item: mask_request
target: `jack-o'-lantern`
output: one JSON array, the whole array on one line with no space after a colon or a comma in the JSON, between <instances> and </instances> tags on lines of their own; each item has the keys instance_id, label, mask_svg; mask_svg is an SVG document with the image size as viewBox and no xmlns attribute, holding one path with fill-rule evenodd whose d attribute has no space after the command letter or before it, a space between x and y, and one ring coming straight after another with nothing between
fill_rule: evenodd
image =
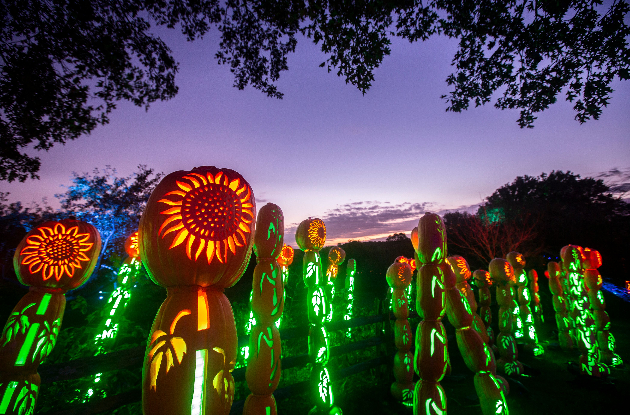
<instances>
[{"instance_id":1,"label":"jack-o'-lantern","mask_svg":"<svg viewBox=\"0 0 630 415\"><path fill-rule=\"evenodd\" d=\"M318 251L322 249L326 240L326 228L324 223L321 219L315 218L310 218L301 222L298 226L295 236L296 242L302 251L308 251L313 250Z\"/></svg>"},{"instance_id":2,"label":"jack-o'-lantern","mask_svg":"<svg viewBox=\"0 0 630 415\"><path fill-rule=\"evenodd\" d=\"M66 291L74 289L82 285L90 276L96 264L101 246L100 236L95 227L87 223L72 219L65 219L58 222L46 222L34 228L25 236L16 249L13 262L16 273L20 282L29 286L54 289L59 289Z\"/></svg>"},{"instance_id":3,"label":"jack-o'-lantern","mask_svg":"<svg viewBox=\"0 0 630 415\"><path fill-rule=\"evenodd\" d=\"M139 256L139 240L138 231L137 231L132 234L126 239L124 247L126 252L130 257L134 258Z\"/></svg>"},{"instance_id":4,"label":"jack-o'-lantern","mask_svg":"<svg viewBox=\"0 0 630 415\"><path fill-rule=\"evenodd\" d=\"M151 278L159 284L167 287L181 285L215 286L219 288L229 287L236 283L244 269L243 265L251 250L256 213L255 200L251 187L240 174L233 170L204 166L188 171L177 171L166 176L153 191L140 222L140 254Z\"/></svg>"}]
</instances>

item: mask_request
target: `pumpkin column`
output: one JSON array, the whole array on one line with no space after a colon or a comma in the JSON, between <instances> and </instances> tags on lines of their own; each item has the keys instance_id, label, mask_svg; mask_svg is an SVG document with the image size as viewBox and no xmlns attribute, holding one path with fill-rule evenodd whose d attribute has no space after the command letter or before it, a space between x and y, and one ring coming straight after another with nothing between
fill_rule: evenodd
<instances>
[{"instance_id":1,"label":"pumpkin column","mask_svg":"<svg viewBox=\"0 0 630 415\"><path fill-rule=\"evenodd\" d=\"M309 358L312 364L312 368L310 380L316 405L308 414L326 413L331 414L341 412L334 404L334 397L332 391L330 375L326 367L330 354L327 330L323 324L330 312L330 305L325 290L321 287L324 283L321 260L319 252L325 244L326 236L326 230L324 222L320 219L310 218L301 222L297 228L295 238L298 245L304 253L303 262L303 276L307 291L307 315L309 323L308 348Z\"/></svg>"},{"instance_id":2,"label":"pumpkin column","mask_svg":"<svg viewBox=\"0 0 630 415\"><path fill-rule=\"evenodd\" d=\"M100 237L95 227L77 220L68 219L57 222L46 222L30 231L23 239L16 249L13 262L18 280L23 284L31 287L14 308L7 321L0 339L0 414L28 414L34 412L40 384L40 377L37 371L39 365L53 350L61 325L66 303L65 292L77 288L87 281L95 267L101 247Z\"/></svg>"},{"instance_id":3,"label":"pumpkin column","mask_svg":"<svg viewBox=\"0 0 630 415\"><path fill-rule=\"evenodd\" d=\"M335 290L334 283L338 275L339 265L341 265L345 259L345 252L342 248L335 246L330 249L328 254L328 258L329 264L326 273L327 282L326 287L328 297L331 304L330 312L325 321L330 322L332 319L333 313L333 309L332 304L334 300Z\"/></svg>"},{"instance_id":4,"label":"pumpkin column","mask_svg":"<svg viewBox=\"0 0 630 415\"><path fill-rule=\"evenodd\" d=\"M515 306L515 302L513 298L511 285L515 283L515 275L512 267L506 259L496 258L490 262L489 266L490 276L497 287L496 292L496 296L499 307L499 334L496 340L500 355L500 358L497 363L500 370L508 376L513 374L518 375L523 374L524 369L522 363L518 361L518 351L515 340L512 333L512 326L513 310Z\"/></svg>"},{"instance_id":5,"label":"pumpkin column","mask_svg":"<svg viewBox=\"0 0 630 415\"><path fill-rule=\"evenodd\" d=\"M567 350L572 349L574 344L570 332L571 323L568 314L568 303L566 300L563 290L563 286L559 279L564 276L562 276L559 264L552 261L548 263L548 268L549 288L552 294L552 301L553 307L556 313L555 317L558 330L558 340L562 349Z\"/></svg>"},{"instance_id":6,"label":"pumpkin column","mask_svg":"<svg viewBox=\"0 0 630 415\"><path fill-rule=\"evenodd\" d=\"M354 288L354 276L356 272L356 261L353 259L349 259L346 268L346 272L345 287L347 291L346 306L346 313L344 316L344 320L351 320L353 315ZM345 334L346 332L346 337L351 337L352 328L347 328Z\"/></svg>"},{"instance_id":7,"label":"pumpkin column","mask_svg":"<svg viewBox=\"0 0 630 415\"><path fill-rule=\"evenodd\" d=\"M487 338L487 344L491 347L493 347L495 338L493 330L491 326L492 320L492 315L490 307L491 303L491 293L489 288L492 284L492 281L488 272L484 270L477 270L473 272L474 284L478 287L479 305L479 314L486 328Z\"/></svg>"},{"instance_id":8,"label":"pumpkin column","mask_svg":"<svg viewBox=\"0 0 630 415\"><path fill-rule=\"evenodd\" d=\"M456 277L456 283L455 287L461 292L468 303L473 318L472 322L472 326L479 334L484 342L484 343L489 344L489 339L485 324L477 312L478 307L473 290L468 281L472 275L467 261L462 256L450 256L448 260Z\"/></svg>"},{"instance_id":9,"label":"pumpkin column","mask_svg":"<svg viewBox=\"0 0 630 415\"><path fill-rule=\"evenodd\" d=\"M446 256L446 235L443 222L440 216L432 213L426 213L419 221L417 233L418 237L417 252L418 260L422 264L417 277L417 300L418 314L424 318L419 324L416 332L414 362L415 370L421 379L416 383L413 401L413 411L414 415L424 414L445 413L447 405L445 392L439 383L446 373L448 358L446 333L441 320L446 310L446 300L444 274L440 266L444 263Z\"/></svg>"},{"instance_id":10,"label":"pumpkin column","mask_svg":"<svg viewBox=\"0 0 630 415\"><path fill-rule=\"evenodd\" d=\"M509 413L502 386L508 384L504 379L496 375L496 365L493 353L478 331L473 328L474 316L464 292L456 286L457 275L454 271L450 261L446 261L441 267L444 273L444 282L446 290L446 308L449 321L456 330L457 345L467 367L474 373L474 385L480 402L483 415L498 414L506 415ZM456 266L460 271L467 270L467 263L465 267Z\"/></svg>"},{"instance_id":11,"label":"pumpkin column","mask_svg":"<svg viewBox=\"0 0 630 415\"><path fill-rule=\"evenodd\" d=\"M179 171L167 175L154 190L140 221L140 251L143 263L153 281L167 288L167 297L157 314L152 327L143 369L143 413L152 415L163 414L195 415L200 414L228 414L232 405L234 390L233 370L237 351L237 336L231 305L223 291L239 280L249 261L255 223L255 201L251 188L241 175L233 170L204 166L189 171Z\"/></svg>"},{"instance_id":12,"label":"pumpkin column","mask_svg":"<svg viewBox=\"0 0 630 415\"><path fill-rule=\"evenodd\" d=\"M584 275L585 282L588 289L588 296L592 312L595 320L597 332L597 340L599 352L598 361L605 364L613 367L622 365L623 361L619 355L615 353L615 340L613 335L609 332L610 324L609 314L605 311L606 307L604 296L601 290L603 281L599 272L597 269L602 265L602 258L600 252L585 248L585 254L586 258L584 262L586 268Z\"/></svg>"},{"instance_id":13,"label":"pumpkin column","mask_svg":"<svg viewBox=\"0 0 630 415\"><path fill-rule=\"evenodd\" d=\"M281 268L282 274L283 289L284 295L284 300L286 300L286 288L288 280L289 274L289 266L292 264L294 256L294 249L290 246L285 244L283 247L277 260ZM280 328L282 316L277 320L276 327Z\"/></svg>"},{"instance_id":14,"label":"pumpkin column","mask_svg":"<svg viewBox=\"0 0 630 415\"><path fill-rule=\"evenodd\" d=\"M280 380L281 370L281 343L279 331L274 323L281 317L284 305L284 291L281 268L277 261L283 244L284 230L284 222L282 210L277 205L268 203L259 210L254 239L254 248L257 264L254 270L252 285L253 294L251 304L256 323L250 334L249 341L249 355L246 371L246 381L251 393L245 401L243 415L273 415L277 414L276 403L273 394Z\"/></svg>"},{"instance_id":15,"label":"pumpkin column","mask_svg":"<svg viewBox=\"0 0 630 415\"><path fill-rule=\"evenodd\" d=\"M394 337L395 345L398 350L394 357L393 369L396 381L392 384L390 389L393 396L404 404L411 405L414 390L413 379L413 356L411 351L412 341L411 327L408 321L409 311L406 289L410 285L412 277L411 269L408 263L397 260L388 268L386 276L387 283L393 290L392 298L393 308L393 312L396 319L395 324Z\"/></svg>"}]
</instances>

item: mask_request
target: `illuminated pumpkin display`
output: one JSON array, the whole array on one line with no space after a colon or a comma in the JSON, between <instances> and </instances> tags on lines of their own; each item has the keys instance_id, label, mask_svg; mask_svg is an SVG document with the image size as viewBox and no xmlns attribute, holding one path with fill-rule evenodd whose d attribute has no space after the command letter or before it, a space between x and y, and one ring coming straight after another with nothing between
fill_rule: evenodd
<instances>
[{"instance_id":1,"label":"illuminated pumpkin display","mask_svg":"<svg viewBox=\"0 0 630 415\"><path fill-rule=\"evenodd\" d=\"M345 282L346 296L346 313L344 316L344 320L351 320L353 313L354 287L354 278L356 271L356 261L353 259L349 259L347 263L346 270L346 278ZM352 332L352 328L347 328L346 333L346 337L351 337Z\"/></svg>"},{"instance_id":2,"label":"illuminated pumpkin display","mask_svg":"<svg viewBox=\"0 0 630 415\"><path fill-rule=\"evenodd\" d=\"M135 285L137 278L141 271L142 265L139 255L138 244L138 233L137 231L128 237L125 243L125 250L130 256L125 259L118 271L117 278L117 286L110 295L107 301L102 308L102 320L97 329L97 333L95 337L96 352L95 355L106 353L112 349L115 343L119 329L119 322L130 300L131 294L131 290ZM92 376L93 383L86 391L84 397L84 402L90 400L94 395L101 379L102 373L98 373Z\"/></svg>"},{"instance_id":3,"label":"illuminated pumpkin display","mask_svg":"<svg viewBox=\"0 0 630 415\"><path fill-rule=\"evenodd\" d=\"M560 266L557 262L550 261L547 265L547 275L549 279L549 288L552 294L552 302L555 313L555 317L558 330L558 342L562 349L569 350L573 348L574 344L570 332L571 324L572 324L568 314L568 306L561 280L565 277L562 275Z\"/></svg>"},{"instance_id":4,"label":"illuminated pumpkin display","mask_svg":"<svg viewBox=\"0 0 630 415\"><path fill-rule=\"evenodd\" d=\"M126 239L124 247L126 252L129 256L131 258L138 258L139 254L138 231L137 231L132 234Z\"/></svg>"},{"instance_id":5,"label":"illuminated pumpkin display","mask_svg":"<svg viewBox=\"0 0 630 415\"><path fill-rule=\"evenodd\" d=\"M512 292L513 285L516 285L516 278L512 266L506 259L496 258L490 262L489 267L490 276L496 288L496 297L499 307L499 334L496 339L496 344L499 350L500 358L497 363L500 370L507 375L518 375L523 374L523 367L522 363L518 361L518 351L512 330L513 326L513 310L516 305Z\"/></svg>"},{"instance_id":6,"label":"illuminated pumpkin display","mask_svg":"<svg viewBox=\"0 0 630 415\"><path fill-rule=\"evenodd\" d=\"M484 270L477 270L473 272L473 277L475 286L478 287L479 305L479 314L486 328L487 337L487 344L492 347L494 343L494 332L491 326L492 320L492 315L490 307L492 301L491 298L490 286L492 285L492 281L488 272Z\"/></svg>"},{"instance_id":7,"label":"illuminated pumpkin display","mask_svg":"<svg viewBox=\"0 0 630 415\"><path fill-rule=\"evenodd\" d=\"M335 246L330 249L328 255L328 262L329 264L326 273L326 289L328 298L331 304L330 311L327 315L326 321L329 322L332 320L333 314L332 302L334 301L335 293L334 281L336 280L338 273L339 267L345 259L345 252L342 248Z\"/></svg>"},{"instance_id":8,"label":"illuminated pumpkin display","mask_svg":"<svg viewBox=\"0 0 630 415\"><path fill-rule=\"evenodd\" d=\"M615 341L614 337L610 331L610 318L606 310L606 305L602 290L601 290L603 281L598 269L602 264L602 259L601 254L597 251L585 247L584 252L585 257L584 264L584 278L586 286L588 290L588 295L591 311L594 317L597 335L598 362L613 367L622 365L623 361L619 355L615 353Z\"/></svg>"},{"instance_id":9,"label":"illuminated pumpkin display","mask_svg":"<svg viewBox=\"0 0 630 415\"><path fill-rule=\"evenodd\" d=\"M271 414L276 415L277 411L272 394L277 387L281 373L281 341L279 332L275 324L281 317L284 305L284 290L282 269L277 260L282 251L284 235L284 219L282 211L276 204L268 203L259 210L254 239L254 248L257 264L254 270L252 285L253 294L251 304L256 323L249 337L249 355L246 371L246 381L251 393L246 401L244 409L244 414Z\"/></svg>"},{"instance_id":10,"label":"illuminated pumpkin display","mask_svg":"<svg viewBox=\"0 0 630 415\"><path fill-rule=\"evenodd\" d=\"M514 325L514 335L516 339L522 339L531 350L535 356L544 354L543 346L539 344L533 316L530 306L532 298L532 292L530 289L527 275L524 269L526 262L522 254L513 251L507 254L506 258L511 264L515 274L516 280L518 305L515 310L513 323Z\"/></svg>"},{"instance_id":11,"label":"illuminated pumpkin display","mask_svg":"<svg viewBox=\"0 0 630 415\"><path fill-rule=\"evenodd\" d=\"M312 367L310 379L315 406L310 412L315 413L322 411L328 413L336 413L341 411L334 404L334 397L330 383L330 377L326 366L330 355L327 330L323 324L330 312L330 303L324 288L327 281L323 278L321 259L319 252L326 242L326 230L324 222L320 219L310 218L301 222L298 226L295 237L297 244L304 253L303 262L303 277L307 290L307 314L309 322L309 358L312 363Z\"/></svg>"},{"instance_id":12,"label":"illuminated pumpkin display","mask_svg":"<svg viewBox=\"0 0 630 415\"><path fill-rule=\"evenodd\" d=\"M442 220L437 214L427 213L419 220L417 231L417 242L416 247L417 257L422 264L417 277L417 296L416 303L418 314L425 319L419 323L416 331L415 348L413 363L420 380L415 384L413 402L414 413L419 413L425 408L433 408L434 413L446 413L446 396L439 382L444 376L447 370L448 354L446 333L441 320L446 310L446 287L444 279L444 274L441 267L446 257L446 234Z\"/></svg>"},{"instance_id":13,"label":"illuminated pumpkin display","mask_svg":"<svg viewBox=\"0 0 630 415\"><path fill-rule=\"evenodd\" d=\"M9 316L0 339L0 409L2 414L28 414L34 412L40 384L40 377L37 372L38 367L53 350L61 327L66 301L64 292L77 288L87 281L91 274L97 261L101 246L101 240L96 228L86 223L71 219L67 219L56 222L46 222L32 229L22 240L16 249L13 261L16 274L20 282L33 288L17 303Z\"/></svg>"},{"instance_id":14,"label":"illuminated pumpkin display","mask_svg":"<svg viewBox=\"0 0 630 415\"><path fill-rule=\"evenodd\" d=\"M610 373L607 365L598 363L597 342L597 333L594 316L591 312L584 276L584 256L582 247L567 244L561 251L562 265L567 276L571 309L569 315L573 322L573 340L580 352L579 364L581 373L596 377L605 377Z\"/></svg>"},{"instance_id":15,"label":"illuminated pumpkin display","mask_svg":"<svg viewBox=\"0 0 630 415\"><path fill-rule=\"evenodd\" d=\"M472 326L480 335L485 344L489 343L488 333L485 324L477 312L478 307L473 290L468 281L472 277L472 273L466 260L460 256L451 256L447 258L456 277L456 283L455 287L463 294L467 301L473 318L472 322Z\"/></svg>"},{"instance_id":16,"label":"illuminated pumpkin display","mask_svg":"<svg viewBox=\"0 0 630 415\"><path fill-rule=\"evenodd\" d=\"M281 268L283 284L285 288L288 281L289 271L289 266L292 264L294 256L294 250L291 246L284 244L281 251L277 261ZM276 323L276 327L280 328L282 317L280 317ZM286 301L286 290L284 290L284 298Z\"/></svg>"},{"instance_id":17,"label":"illuminated pumpkin display","mask_svg":"<svg viewBox=\"0 0 630 415\"><path fill-rule=\"evenodd\" d=\"M497 408L501 408L500 413L508 414L507 404L504 389L507 382L501 377L496 375L496 366L494 354L479 332L474 328L475 314L469 303L463 283L470 277L471 273L465 260L461 257L453 257L445 261L441 266L444 276L446 292L446 311L449 321L456 330L456 337L458 348L469 370L475 373L474 381L475 389L480 401L482 411L485 415L496 414ZM480 330L485 333L485 326ZM467 291L471 291L470 286Z\"/></svg>"},{"instance_id":18,"label":"illuminated pumpkin display","mask_svg":"<svg viewBox=\"0 0 630 415\"><path fill-rule=\"evenodd\" d=\"M449 320L456 329L457 343L467 365L475 373L474 382L484 415L493 414L508 414L502 383L506 382L495 374L495 364L492 353L478 332L472 328L473 316L466 295L456 287L457 277L446 257L446 235L443 222L440 216L428 212L419 220L417 235L417 257L422 265L417 276L417 299L418 313L425 318L418 326L416 333L414 363L416 372L421 380L416 383L413 403L414 413L437 414L446 413L447 405L446 396L440 382L448 369L447 336L441 320L444 314L448 312ZM466 275L467 267L458 269Z\"/></svg>"},{"instance_id":19,"label":"illuminated pumpkin display","mask_svg":"<svg viewBox=\"0 0 630 415\"><path fill-rule=\"evenodd\" d=\"M530 285L530 291L532 295L531 301L532 307L532 312L534 316L534 320L535 324L540 324L544 323L544 317L543 313L542 304L540 300L538 278L538 274L536 270L532 269L528 271L528 277Z\"/></svg>"},{"instance_id":20,"label":"illuminated pumpkin display","mask_svg":"<svg viewBox=\"0 0 630 415\"><path fill-rule=\"evenodd\" d=\"M395 381L391 386L391 394L398 400L409 406L413 404L412 400L414 387L413 380L413 356L410 350L412 345L411 330L407 319L409 315L408 300L406 290L411 283L412 275L411 266L405 261L400 261L398 259L387 269L386 278L388 284L393 290L392 300L393 306L393 311L396 319L395 328L395 343L398 350L394 359L394 369Z\"/></svg>"},{"instance_id":21,"label":"illuminated pumpkin display","mask_svg":"<svg viewBox=\"0 0 630 415\"><path fill-rule=\"evenodd\" d=\"M237 350L237 337L232 308L223 290L235 284L240 278L250 258L255 224L255 199L251 188L241 175L232 170L213 167L198 167L188 172L180 171L169 174L155 187L140 221L139 240L140 255L150 277L157 283L167 288L167 297L157 314L152 327L143 369L143 412L154 414L228 414L231 408L234 392L234 381L231 373L235 365Z\"/></svg>"}]
</instances>

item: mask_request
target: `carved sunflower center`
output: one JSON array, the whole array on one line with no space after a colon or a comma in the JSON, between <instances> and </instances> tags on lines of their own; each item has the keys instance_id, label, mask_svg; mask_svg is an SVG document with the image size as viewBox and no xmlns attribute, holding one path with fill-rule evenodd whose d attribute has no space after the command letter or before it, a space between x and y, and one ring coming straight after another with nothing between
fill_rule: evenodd
<instances>
[{"instance_id":1,"label":"carved sunflower center","mask_svg":"<svg viewBox=\"0 0 630 415\"><path fill-rule=\"evenodd\" d=\"M184 198L182 205L182 215L183 221L186 227L192 234L208 240L221 241L234 234L238 228L242 215L242 210L240 200L237 194L229 188L221 185L209 184L188 192ZM208 231L208 234L202 231Z\"/></svg>"},{"instance_id":2,"label":"carved sunflower center","mask_svg":"<svg viewBox=\"0 0 630 415\"><path fill-rule=\"evenodd\" d=\"M59 263L66 263L76 257L80 251L80 243L77 241L64 235L57 235L50 239L43 241L40 247L40 255L44 260L44 261L52 264Z\"/></svg>"}]
</instances>

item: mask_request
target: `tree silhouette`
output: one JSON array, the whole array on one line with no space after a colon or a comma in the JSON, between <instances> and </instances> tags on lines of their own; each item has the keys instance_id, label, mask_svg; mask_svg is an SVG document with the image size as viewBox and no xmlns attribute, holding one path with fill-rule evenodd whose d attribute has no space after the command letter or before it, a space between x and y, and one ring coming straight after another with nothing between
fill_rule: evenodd
<instances>
[{"instance_id":1,"label":"tree silhouette","mask_svg":"<svg viewBox=\"0 0 630 415\"><path fill-rule=\"evenodd\" d=\"M566 1L550 0L483 0L464 2L457 0L430 0L422 3L403 0L365 0L346 2L287 0L163 0L113 0L101 2L25 0L4 0L0 4L0 180L24 180L38 177L40 160L21 151L29 146L40 151L76 138L108 122L108 115L122 99L147 108L151 102L172 98L177 92L175 77L178 67L166 43L150 32L151 26L179 27L188 40L200 38L215 26L222 38L216 56L219 63L229 65L239 90L249 85L273 97L283 97L276 84L282 71L288 70L287 55L294 52L300 35L319 45L326 58L320 66L336 73L365 93L374 81L373 72L390 52L391 38L398 37L415 43L439 34L458 40L459 46L452 63L456 70L445 81L454 89L444 96L448 111L458 112L493 101L495 92L500 91L494 105L499 109L520 109L519 126L532 127L537 113L547 109L562 94L573 103L579 123L598 118L611 97L613 79L630 79L629 25L624 21L630 8L626 0L614 1L607 7L597 0Z\"/></svg>"}]
</instances>

